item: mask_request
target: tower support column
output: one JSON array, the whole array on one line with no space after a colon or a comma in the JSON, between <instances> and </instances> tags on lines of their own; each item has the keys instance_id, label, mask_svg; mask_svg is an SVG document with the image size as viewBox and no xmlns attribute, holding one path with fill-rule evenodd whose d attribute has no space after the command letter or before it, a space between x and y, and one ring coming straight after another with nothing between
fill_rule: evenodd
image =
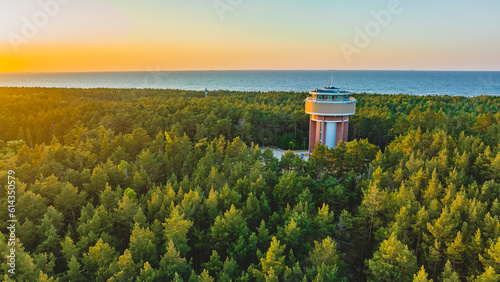
<instances>
[{"instance_id":1,"label":"tower support column","mask_svg":"<svg viewBox=\"0 0 500 282\"><path fill-rule=\"evenodd\" d=\"M310 122L309 139L309 150L310 154L312 152L312 148L314 148L316 141L317 143L316 128L317 122L313 120L312 119L312 115L310 118Z\"/></svg>"}]
</instances>

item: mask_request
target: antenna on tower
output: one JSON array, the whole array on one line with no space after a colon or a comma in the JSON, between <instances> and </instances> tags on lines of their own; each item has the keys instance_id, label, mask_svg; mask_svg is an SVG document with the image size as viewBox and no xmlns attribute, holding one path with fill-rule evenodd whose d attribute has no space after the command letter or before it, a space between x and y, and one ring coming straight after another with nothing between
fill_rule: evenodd
<instances>
[{"instance_id":1,"label":"antenna on tower","mask_svg":"<svg viewBox=\"0 0 500 282\"><path fill-rule=\"evenodd\" d=\"M332 74L332 78L330 80L330 88L333 87L333 72L336 70L331 70Z\"/></svg>"}]
</instances>

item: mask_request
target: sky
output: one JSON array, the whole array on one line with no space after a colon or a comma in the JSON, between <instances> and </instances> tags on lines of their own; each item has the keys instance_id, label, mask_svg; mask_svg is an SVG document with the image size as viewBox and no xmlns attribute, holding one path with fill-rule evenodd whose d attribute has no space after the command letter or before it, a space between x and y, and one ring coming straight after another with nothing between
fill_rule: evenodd
<instances>
[{"instance_id":1,"label":"sky","mask_svg":"<svg viewBox=\"0 0 500 282\"><path fill-rule=\"evenodd\" d=\"M413 0L310 0L113 0L0 0L0 72L76 72L101 71L197 70L459 70L500 70L500 1L496 0Z\"/></svg>"}]
</instances>

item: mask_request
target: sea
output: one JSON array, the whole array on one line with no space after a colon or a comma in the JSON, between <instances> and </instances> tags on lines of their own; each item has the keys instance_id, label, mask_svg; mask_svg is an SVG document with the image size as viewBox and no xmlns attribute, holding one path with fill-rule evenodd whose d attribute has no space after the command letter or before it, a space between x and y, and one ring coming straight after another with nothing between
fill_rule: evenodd
<instances>
[{"instance_id":1,"label":"sea","mask_svg":"<svg viewBox=\"0 0 500 282\"><path fill-rule=\"evenodd\" d=\"M357 71L345 70L289 70L285 71L269 70L221 71L158 71L151 68L147 71L135 72L97 72L75 73L6 73L0 74L0 86L21 87L93 88L138 88L200 90L260 91L264 92L277 91L303 92L331 85L358 93L429 95L471 96L488 95L500 95L500 71L494 71L370 71L362 70Z\"/></svg>"}]
</instances>

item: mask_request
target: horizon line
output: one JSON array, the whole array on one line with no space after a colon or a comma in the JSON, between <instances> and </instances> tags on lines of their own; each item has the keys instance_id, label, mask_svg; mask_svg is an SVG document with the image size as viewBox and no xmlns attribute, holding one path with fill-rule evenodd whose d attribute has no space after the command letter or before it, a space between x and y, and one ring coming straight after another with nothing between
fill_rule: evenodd
<instances>
[{"instance_id":1,"label":"horizon line","mask_svg":"<svg viewBox=\"0 0 500 282\"><path fill-rule=\"evenodd\" d=\"M190 70L106 70L84 71L44 71L22 72L0 72L0 75L5 74L50 74L73 73L121 73L144 72L215 72L238 71L330 71L397 71L420 72L490 72L500 72L500 68L499 70L448 70L444 69L440 70L418 69L219 69L198 69L192 69Z\"/></svg>"}]
</instances>

